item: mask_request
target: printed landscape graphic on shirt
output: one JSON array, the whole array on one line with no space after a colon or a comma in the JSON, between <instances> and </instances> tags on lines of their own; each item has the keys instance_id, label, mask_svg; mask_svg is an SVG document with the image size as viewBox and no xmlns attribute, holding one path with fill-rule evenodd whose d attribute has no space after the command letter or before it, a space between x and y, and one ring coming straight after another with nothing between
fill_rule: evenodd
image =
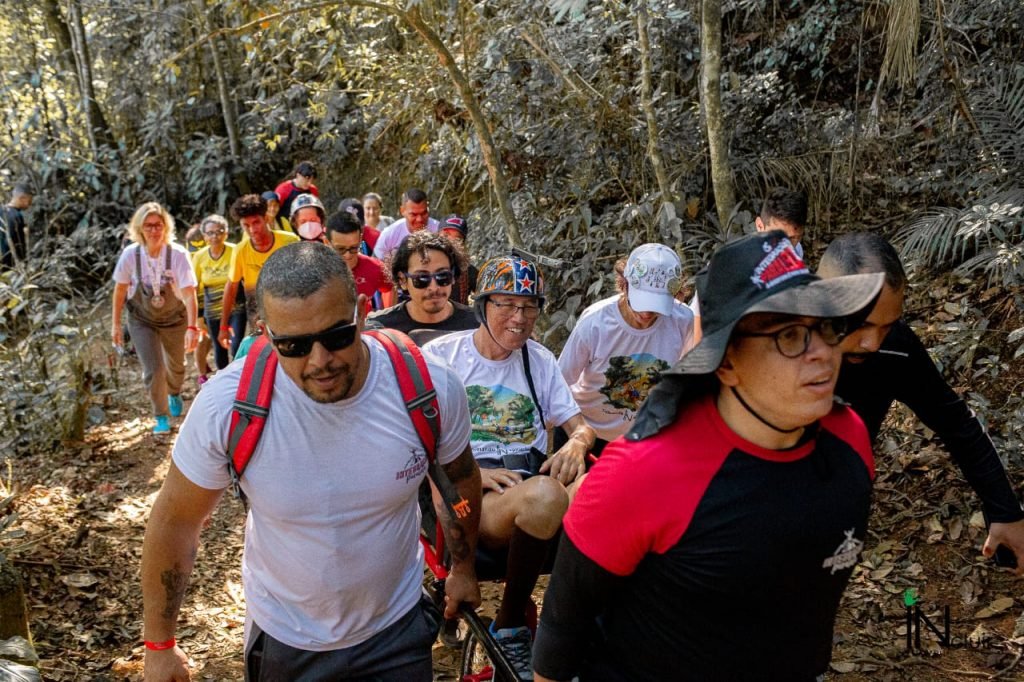
<instances>
[{"instance_id":1,"label":"printed landscape graphic on shirt","mask_svg":"<svg viewBox=\"0 0 1024 682\"><path fill-rule=\"evenodd\" d=\"M532 443L537 437L535 425L535 406L530 398L502 385L488 387L470 384L467 388L468 403L471 416L472 430L471 439L475 441L493 441L501 443Z\"/></svg>"},{"instance_id":2,"label":"printed landscape graphic on shirt","mask_svg":"<svg viewBox=\"0 0 1024 682\"><path fill-rule=\"evenodd\" d=\"M612 407L636 411L651 389L660 379L660 372L670 367L668 363L648 353L639 353L631 356L614 356L610 358L609 365L605 372L605 385L598 391L604 395Z\"/></svg>"}]
</instances>

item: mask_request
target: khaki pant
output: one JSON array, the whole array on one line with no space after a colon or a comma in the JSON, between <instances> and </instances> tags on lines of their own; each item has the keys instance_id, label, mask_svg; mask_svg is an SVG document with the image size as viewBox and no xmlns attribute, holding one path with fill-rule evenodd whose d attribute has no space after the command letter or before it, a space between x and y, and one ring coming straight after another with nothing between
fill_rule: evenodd
<instances>
[{"instance_id":1,"label":"khaki pant","mask_svg":"<svg viewBox=\"0 0 1024 682\"><path fill-rule=\"evenodd\" d=\"M168 395L180 395L184 379L185 370L184 357L184 338L187 330L184 321L180 326L166 327L155 327L138 320L134 316L130 316L128 322L129 333L143 368L143 376L144 384L150 396L154 416L169 416Z\"/></svg>"}]
</instances>

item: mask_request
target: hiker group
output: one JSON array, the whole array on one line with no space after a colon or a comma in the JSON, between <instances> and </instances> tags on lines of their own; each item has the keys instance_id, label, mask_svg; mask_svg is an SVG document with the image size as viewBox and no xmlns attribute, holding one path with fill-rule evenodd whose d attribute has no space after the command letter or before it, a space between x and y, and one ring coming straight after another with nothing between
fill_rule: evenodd
<instances>
[{"instance_id":1,"label":"hiker group","mask_svg":"<svg viewBox=\"0 0 1024 682\"><path fill-rule=\"evenodd\" d=\"M820 680L828 668L839 601L866 544L875 468L872 444L893 401L904 402L941 438L983 506L989 526L985 555L1001 545L1024 560L1024 513L989 437L962 399L947 385L902 313L908 280L894 248L874 232L847 234L829 245L812 273L801 245L808 205L801 192L770 191L756 220L757 232L720 246L697 275L692 297L680 256L669 244L637 244L609 269L617 291L583 310L558 356L537 339L548 296L541 258L518 252L469 265L466 217L431 218L427 194L412 188L401 196L401 219L388 223L379 194L345 200L330 216L319 198L314 164L303 162L274 192L240 197L230 211L245 236L231 245L226 218L211 215L198 222L196 254L175 243L171 215L155 202L138 208L115 272L112 340L124 345L126 327L142 365L158 435L172 431L171 418L183 414L184 355L196 351L201 385L174 440L171 466L149 517L142 557L146 681L189 680L187 649L175 637L203 526L227 488L235 488L248 505L242 571L246 595L245 670L246 680L433 680L431 649L444 623L479 605L478 559L500 557L505 581L490 633L520 680ZM420 487L427 479L451 563L441 605L423 596ZM533 593L543 572L551 572L538 625L530 618ZM215 343L215 373L200 345L204 337Z\"/></svg>"}]
</instances>

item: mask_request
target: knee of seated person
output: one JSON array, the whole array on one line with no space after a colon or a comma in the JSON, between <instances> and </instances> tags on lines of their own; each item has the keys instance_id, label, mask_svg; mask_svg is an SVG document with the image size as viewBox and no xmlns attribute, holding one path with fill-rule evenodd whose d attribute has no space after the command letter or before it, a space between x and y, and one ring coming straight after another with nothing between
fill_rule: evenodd
<instances>
[{"instance_id":1,"label":"knee of seated person","mask_svg":"<svg viewBox=\"0 0 1024 682\"><path fill-rule=\"evenodd\" d=\"M568 507L569 497L566 488L558 481L548 476L536 476L528 479L522 502L521 512L517 517L517 525L523 530L537 537L545 539L553 536L561 525L561 521Z\"/></svg>"}]
</instances>

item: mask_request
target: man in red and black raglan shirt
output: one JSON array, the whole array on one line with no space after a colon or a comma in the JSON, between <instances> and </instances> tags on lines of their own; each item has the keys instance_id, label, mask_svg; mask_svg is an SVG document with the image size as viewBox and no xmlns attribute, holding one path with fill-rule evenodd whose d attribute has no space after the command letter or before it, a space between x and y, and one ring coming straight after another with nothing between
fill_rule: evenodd
<instances>
[{"instance_id":1,"label":"man in red and black raglan shirt","mask_svg":"<svg viewBox=\"0 0 1024 682\"><path fill-rule=\"evenodd\" d=\"M1024 574L1024 513L993 444L979 421L965 402L944 379L919 338L902 318L907 278L897 253L883 237L872 233L853 233L842 236L830 244L822 258L818 273L825 278L859 273L878 272L885 274L885 282L877 304L860 327L850 332L841 345L845 357L835 393L849 403L865 422L872 440L876 437L894 400L904 403L941 439L964 476L981 500L990 532L982 550L986 556L992 556L999 545L1005 545L1018 557L1016 574Z\"/></svg>"},{"instance_id":2,"label":"man in red and black raglan shirt","mask_svg":"<svg viewBox=\"0 0 1024 682\"><path fill-rule=\"evenodd\" d=\"M839 601L862 547L868 521L874 469L866 428L853 411L832 401L841 360L838 345L849 316L864 315L882 287L882 275L860 275L822 281L810 273L782 231L747 236L718 249L699 283L705 334L650 393L630 433L608 445L579 490L564 520L564 534L545 599L533 657L536 680L710 680L814 680L826 671L830 659L833 627Z\"/></svg>"}]
</instances>

